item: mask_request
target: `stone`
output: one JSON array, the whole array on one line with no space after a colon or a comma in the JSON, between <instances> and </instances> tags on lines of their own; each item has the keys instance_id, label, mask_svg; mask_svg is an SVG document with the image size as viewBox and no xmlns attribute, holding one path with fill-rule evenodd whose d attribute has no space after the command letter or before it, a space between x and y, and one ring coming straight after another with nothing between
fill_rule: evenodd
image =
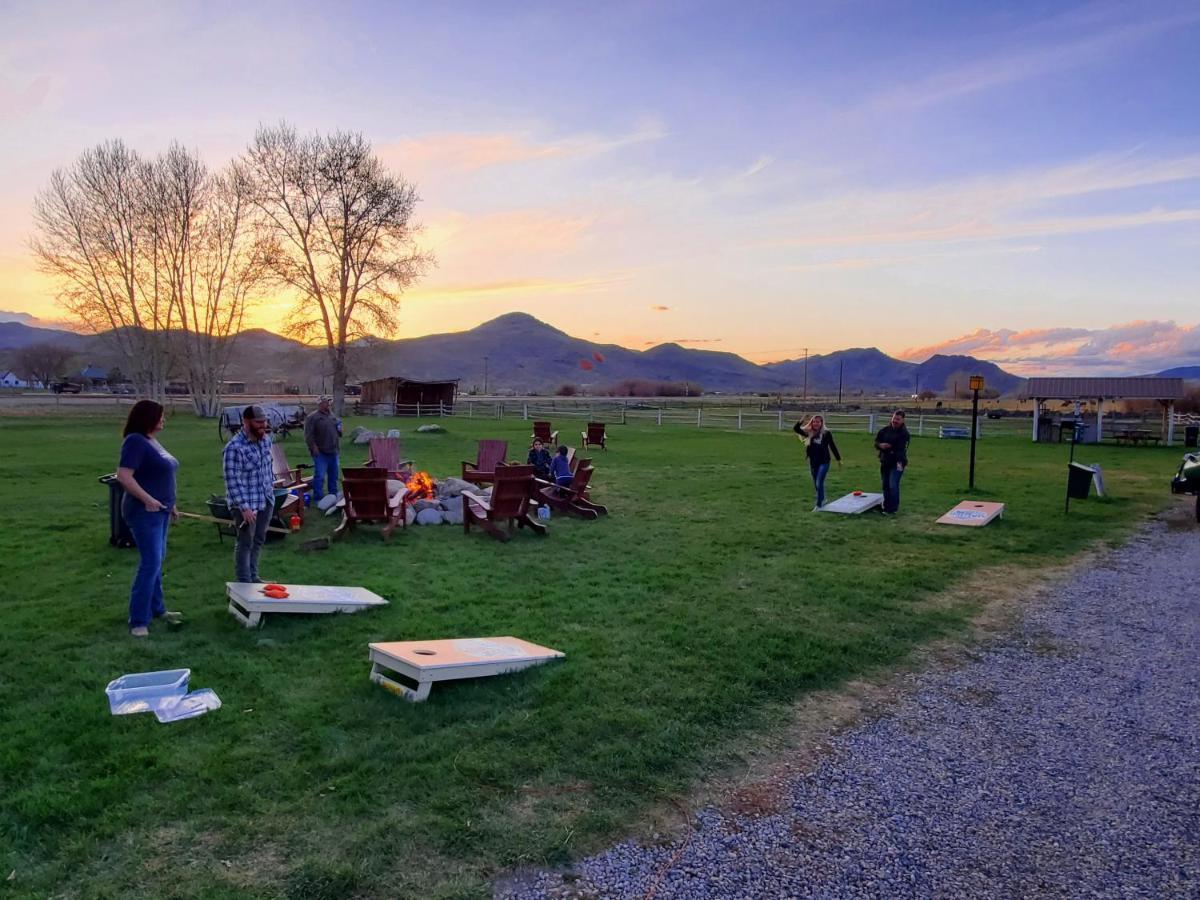
<instances>
[{"instance_id":1,"label":"stone","mask_svg":"<svg viewBox=\"0 0 1200 900\"><path fill-rule=\"evenodd\" d=\"M393 429L388 430L386 437L391 438L398 438L402 435L399 429Z\"/></svg>"},{"instance_id":2,"label":"stone","mask_svg":"<svg viewBox=\"0 0 1200 900\"><path fill-rule=\"evenodd\" d=\"M416 514L416 523L420 525L433 525L442 524L443 520L443 516L442 511L434 507L419 510Z\"/></svg>"},{"instance_id":3,"label":"stone","mask_svg":"<svg viewBox=\"0 0 1200 900\"><path fill-rule=\"evenodd\" d=\"M438 482L437 491L439 496L449 498L458 497L465 490L476 491L476 486L465 480L454 477L448 477Z\"/></svg>"},{"instance_id":4,"label":"stone","mask_svg":"<svg viewBox=\"0 0 1200 900\"><path fill-rule=\"evenodd\" d=\"M419 426L416 430L422 433L443 433L447 431L443 426L431 423Z\"/></svg>"},{"instance_id":5,"label":"stone","mask_svg":"<svg viewBox=\"0 0 1200 900\"><path fill-rule=\"evenodd\" d=\"M463 513L461 500L457 500L448 507L443 507L442 513L442 517L445 524L456 525L461 525L463 522Z\"/></svg>"},{"instance_id":6,"label":"stone","mask_svg":"<svg viewBox=\"0 0 1200 900\"><path fill-rule=\"evenodd\" d=\"M375 437L381 436L379 433L371 431L360 426L357 426L352 434L352 443L356 445L364 445L369 444L370 440Z\"/></svg>"},{"instance_id":7,"label":"stone","mask_svg":"<svg viewBox=\"0 0 1200 900\"><path fill-rule=\"evenodd\" d=\"M411 526L415 523L417 512L410 506L405 505L404 513L406 526Z\"/></svg>"},{"instance_id":8,"label":"stone","mask_svg":"<svg viewBox=\"0 0 1200 900\"><path fill-rule=\"evenodd\" d=\"M422 499L411 500L408 505L414 509L419 513L427 509L434 509L438 508L438 501L431 499L422 498Z\"/></svg>"}]
</instances>

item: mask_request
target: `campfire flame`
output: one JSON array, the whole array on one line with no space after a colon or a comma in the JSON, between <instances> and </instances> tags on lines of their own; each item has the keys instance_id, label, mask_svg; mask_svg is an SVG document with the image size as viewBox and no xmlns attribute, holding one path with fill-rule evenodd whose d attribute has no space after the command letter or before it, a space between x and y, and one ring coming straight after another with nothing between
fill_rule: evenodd
<instances>
[{"instance_id":1,"label":"campfire flame","mask_svg":"<svg viewBox=\"0 0 1200 900\"><path fill-rule=\"evenodd\" d=\"M406 482L407 494L408 499L432 499L435 495L435 481L428 472L415 472L410 479Z\"/></svg>"}]
</instances>

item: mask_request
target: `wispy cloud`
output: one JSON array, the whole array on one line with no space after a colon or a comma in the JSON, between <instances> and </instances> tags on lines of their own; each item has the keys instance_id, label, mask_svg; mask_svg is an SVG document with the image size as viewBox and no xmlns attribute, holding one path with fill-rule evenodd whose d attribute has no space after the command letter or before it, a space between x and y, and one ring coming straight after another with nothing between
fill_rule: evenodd
<instances>
[{"instance_id":1,"label":"wispy cloud","mask_svg":"<svg viewBox=\"0 0 1200 900\"><path fill-rule=\"evenodd\" d=\"M493 133L444 132L403 139L381 145L375 149L384 161L402 171L416 170L419 174L433 171L465 173L491 167L560 159L584 159L638 144L660 140L668 133L658 121L646 121L628 133L615 135L586 134L570 135L555 139L539 140L528 134L503 132Z\"/></svg>"},{"instance_id":2,"label":"wispy cloud","mask_svg":"<svg viewBox=\"0 0 1200 900\"><path fill-rule=\"evenodd\" d=\"M629 280L627 275L612 275L586 278L556 280L535 278L487 282L450 284L416 288L405 295L410 300L485 298L517 295L530 299L545 295L579 294L606 290Z\"/></svg>"},{"instance_id":3,"label":"wispy cloud","mask_svg":"<svg viewBox=\"0 0 1200 900\"><path fill-rule=\"evenodd\" d=\"M1107 61L1124 50L1173 29L1194 24L1200 20L1200 9L1194 7L1169 15L1147 18L1140 15L1137 20L1103 28L1078 36L1065 36L1046 33L1029 33L1020 41L1021 49L995 54L962 66L955 67L901 84L878 94L868 103L868 107L878 110L912 110L950 101L1002 86L1043 77L1051 73Z\"/></svg>"},{"instance_id":4,"label":"wispy cloud","mask_svg":"<svg viewBox=\"0 0 1200 900\"><path fill-rule=\"evenodd\" d=\"M1134 321L1102 329L1060 328L1017 330L995 330L983 329L932 345L906 350L899 357L918 362L938 353L971 355L998 363L1015 372L1025 374L1065 371L1080 368L1117 373L1139 373L1178 366L1200 364L1200 324L1180 325L1172 321Z\"/></svg>"},{"instance_id":5,"label":"wispy cloud","mask_svg":"<svg viewBox=\"0 0 1200 900\"><path fill-rule=\"evenodd\" d=\"M650 308L653 311L664 312L670 310L670 306L660 305L651 305Z\"/></svg>"},{"instance_id":6,"label":"wispy cloud","mask_svg":"<svg viewBox=\"0 0 1200 900\"><path fill-rule=\"evenodd\" d=\"M965 251L872 257L848 257L817 261L810 263L781 267L784 271L803 272L807 271L872 269L904 264L937 261L968 256L1002 254L1038 253L1042 247L1031 245L1018 246L987 248L973 248Z\"/></svg>"}]
</instances>

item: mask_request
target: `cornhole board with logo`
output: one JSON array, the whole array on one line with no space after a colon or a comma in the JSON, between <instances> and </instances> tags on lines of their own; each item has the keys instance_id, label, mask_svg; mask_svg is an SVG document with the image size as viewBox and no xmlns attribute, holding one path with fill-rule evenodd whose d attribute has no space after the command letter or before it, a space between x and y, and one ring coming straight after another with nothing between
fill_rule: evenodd
<instances>
[{"instance_id":1,"label":"cornhole board with logo","mask_svg":"<svg viewBox=\"0 0 1200 900\"><path fill-rule=\"evenodd\" d=\"M858 494L848 494L820 508L819 512L828 512L853 515L860 514L877 506L881 507L883 503L883 493L864 493Z\"/></svg>"},{"instance_id":2,"label":"cornhole board with logo","mask_svg":"<svg viewBox=\"0 0 1200 900\"><path fill-rule=\"evenodd\" d=\"M262 594L263 584L230 582L226 583L229 600L229 612L248 628L258 627L265 613L311 614L351 613L388 604L385 599L362 587L309 585L284 585L289 595L286 599L273 599Z\"/></svg>"},{"instance_id":3,"label":"cornhole board with logo","mask_svg":"<svg viewBox=\"0 0 1200 900\"><path fill-rule=\"evenodd\" d=\"M973 527L981 527L988 524L998 518L1002 518L1005 507L1004 503L978 501L962 501L935 521L939 524L958 525Z\"/></svg>"},{"instance_id":4,"label":"cornhole board with logo","mask_svg":"<svg viewBox=\"0 0 1200 900\"><path fill-rule=\"evenodd\" d=\"M496 637L374 643L369 644L369 657L372 663L370 679L388 690L413 702L424 702L435 682L462 679L487 677L516 671L545 663L553 659L565 657L565 653L510 636ZM395 672L416 683L415 690L392 677Z\"/></svg>"}]
</instances>

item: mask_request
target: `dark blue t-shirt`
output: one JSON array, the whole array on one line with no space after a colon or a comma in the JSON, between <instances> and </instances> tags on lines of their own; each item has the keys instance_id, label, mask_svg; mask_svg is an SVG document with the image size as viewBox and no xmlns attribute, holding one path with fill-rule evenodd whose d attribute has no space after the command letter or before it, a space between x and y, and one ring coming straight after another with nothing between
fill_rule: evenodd
<instances>
[{"instance_id":1,"label":"dark blue t-shirt","mask_svg":"<svg viewBox=\"0 0 1200 900\"><path fill-rule=\"evenodd\" d=\"M133 470L133 476L140 486L151 496L169 509L176 503L176 471L179 462L158 443L140 434L133 433L125 437L121 450L119 467Z\"/></svg>"}]
</instances>

